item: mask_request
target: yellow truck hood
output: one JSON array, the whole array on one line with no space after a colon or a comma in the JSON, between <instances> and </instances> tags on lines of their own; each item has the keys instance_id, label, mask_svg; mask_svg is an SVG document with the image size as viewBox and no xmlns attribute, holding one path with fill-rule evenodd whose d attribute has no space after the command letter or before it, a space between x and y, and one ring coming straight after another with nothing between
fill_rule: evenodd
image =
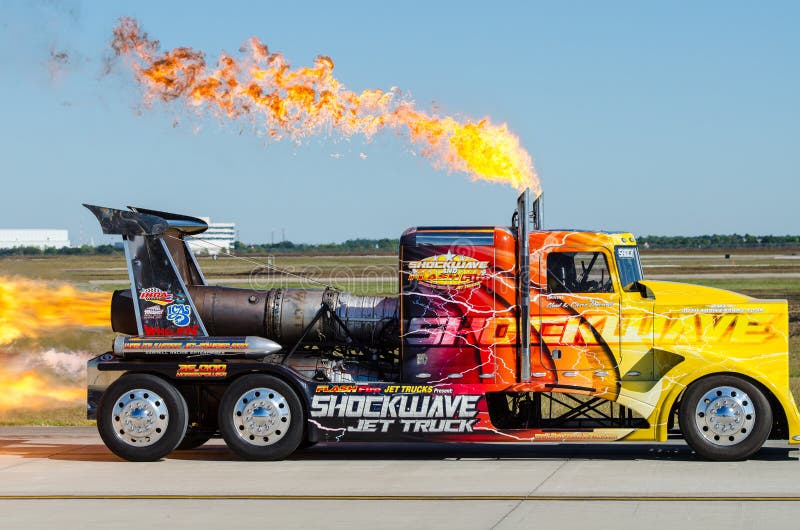
<instances>
[{"instance_id":1,"label":"yellow truck hood","mask_svg":"<svg viewBox=\"0 0 800 530\"><path fill-rule=\"evenodd\" d=\"M693 305L716 304L737 304L759 302L763 301L738 293L721 289L696 285L674 282L650 280L643 280L639 282L645 286L654 294L656 305Z\"/></svg>"}]
</instances>

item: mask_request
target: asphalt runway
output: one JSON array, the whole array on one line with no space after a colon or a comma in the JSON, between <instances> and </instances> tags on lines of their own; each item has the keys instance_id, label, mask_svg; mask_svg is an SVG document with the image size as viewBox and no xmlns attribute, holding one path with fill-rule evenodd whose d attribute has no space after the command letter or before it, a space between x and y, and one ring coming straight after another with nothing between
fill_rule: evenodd
<instances>
[{"instance_id":1,"label":"asphalt runway","mask_svg":"<svg viewBox=\"0 0 800 530\"><path fill-rule=\"evenodd\" d=\"M553 444L388 445L342 444L321 445L298 452L283 462L245 462L215 440L196 450L174 453L159 463L131 463L120 460L104 447L93 428L0 427L0 528L34 528L42 526L68 528L227 527L255 525L260 528L540 528L546 525L560 529L579 528L797 528L800 520L800 461L797 449L782 442L772 442L748 462L718 463L699 460L681 441L659 444L634 443L557 445Z\"/></svg>"}]
</instances>

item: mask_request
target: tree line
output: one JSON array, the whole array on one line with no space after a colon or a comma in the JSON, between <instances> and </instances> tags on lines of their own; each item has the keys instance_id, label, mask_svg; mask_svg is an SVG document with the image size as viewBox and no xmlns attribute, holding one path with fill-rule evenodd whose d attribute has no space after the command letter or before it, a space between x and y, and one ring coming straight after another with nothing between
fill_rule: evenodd
<instances>
[{"instance_id":1,"label":"tree line","mask_svg":"<svg viewBox=\"0 0 800 530\"><path fill-rule=\"evenodd\" d=\"M347 254L359 254L374 253L383 254L396 253L399 246L399 239L384 238L380 239L365 239L361 238L347 240L341 243L309 244L287 241L271 244L246 244L238 241L234 243L233 252L239 254Z\"/></svg>"},{"instance_id":2,"label":"tree line","mask_svg":"<svg viewBox=\"0 0 800 530\"><path fill-rule=\"evenodd\" d=\"M235 241L231 252L237 254L387 254L396 253L399 245L399 239L382 238L384 239L353 239L340 243L310 244L287 241L271 244L251 244ZM7 256L95 255L124 254L123 247L105 244L97 246L83 245L79 247L64 247L60 248L50 247L43 249L33 246L23 246L11 248L0 249L0 257Z\"/></svg>"},{"instance_id":3,"label":"tree line","mask_svg":"<svg viewBox=\"0 0 800 530\"><path fill-rule=\"evenodd\" d=\"M636 238L640 247L656 249L727 249L746 248L750 249L767 248L800 248L800 235L760 235L740 234L722 235L714 234L712 235L690 236L644 236Z\"/></svg>"},{"instance_id":4,"label":"tree line","mask_svg":"<svg viewBox=\"0 0 800 530\"><path fill-rule=\"evenodd\" d=\"M0 249L0 257L7 256L33 256L74 255L99 255L124 254L123 248L117 248L113 245L107 245L96 246L86 245L82 245L78 247L63 247L59 248L53 247L48 247L44 249L34 246L24 246Z\"/></svg>"},{"instance_id":5,"label":"tree line","mask_svg":"<svg viewBox=\"0 0 800 530\"><path fill-rule=\"evenodd\" d=\"M760 236L746 234L716 235L695 236L641 236L637 238L639 246L648 249L756 249L760 248L773 249L800 248L800 235L764 235ZM236 254L364 254L395 254L399 246L399 239L361 239L349 240L339 243L310 244L287 241L271 244L250 244L236 241L231 251ZM38 247L20 247L0 249L0 257L7 256L96 255L124 254L122 248L114 245L105 244L97 246L83 245L78 247L48 248L42 249Z\"/></svg>"}]
</instances>

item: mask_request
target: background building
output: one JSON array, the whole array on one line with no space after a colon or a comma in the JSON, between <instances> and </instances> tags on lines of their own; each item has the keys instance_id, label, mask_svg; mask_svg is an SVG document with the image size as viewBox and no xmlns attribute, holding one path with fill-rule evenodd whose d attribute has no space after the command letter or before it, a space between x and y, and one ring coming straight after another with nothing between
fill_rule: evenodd
<instances>
[{"instance_id":1,"label":"background building","mask_svg":"<svg viewBox=\"0 0 800 530\"><path fill-rule=\"evenodd\" d=\"M196 236L191 236L187 237L191 250L197 254L204 253L211 255L216 255L222 252L229 253L237 237L235 223L211 223L209 217L201 217L209 226L208 230Z\"/></svg>"},{"instance_id":2,"label":"background building","mask_svg":"<svg viewBox=\"0 0 800 530\"><path fill-rule=\"evenodd\" d=\"M0 229L0 248L31 247L36 247L43 249L50 247L55 248L70 247L70 242L67 229Z\"/></svg>"}]
</instances>

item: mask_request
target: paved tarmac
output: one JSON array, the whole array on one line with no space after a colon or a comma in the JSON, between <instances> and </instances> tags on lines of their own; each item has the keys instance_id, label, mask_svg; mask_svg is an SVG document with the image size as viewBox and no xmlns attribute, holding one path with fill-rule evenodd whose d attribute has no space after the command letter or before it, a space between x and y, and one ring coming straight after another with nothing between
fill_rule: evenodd
<instances>
[{"instance_id":1,"label":"paved tarmac","mask_svg":"<svg viewBox=\"0 0 800 530\"><path fill-rule=\"evenodd\" d=\"M797 528L800 520L800 462L797 449L782 442L772 442L750 461L723 463L701 461L680 441L661 444L633 443L574 445L538 444L402 445L330 444L299 451L283 462L244 462L216 440L196 450L174 453L159 463L128 463L114 456L102 444L93 428L0 427L0 528L60 527L169 528L237 527L256 524L258 528L545 528L718 528Z\"/></svg>"}]
</instances>

